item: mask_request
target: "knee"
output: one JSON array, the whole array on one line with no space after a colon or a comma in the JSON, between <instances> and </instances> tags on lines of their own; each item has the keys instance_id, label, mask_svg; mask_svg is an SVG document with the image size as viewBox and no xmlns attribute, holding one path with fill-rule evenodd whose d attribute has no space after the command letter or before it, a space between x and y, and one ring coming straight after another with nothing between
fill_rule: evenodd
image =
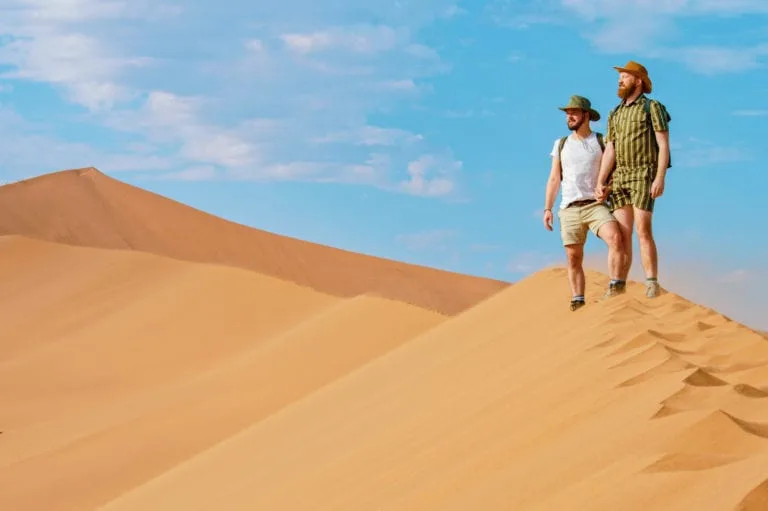
<instances>
[{"instance_id":1,"label":"knee","mask_svg":"<svg viewBox=\"0 0 768 511\"><path fill-rule=\"evenodd\" d=\"M653 241L653 234L650 226L645 224L638 224L636 228L638 239L641 242L646 242Z\"/></svg>"},{"instance_id":2,"label":"knee","mask_svg":"<svg viewBox=\"0 0 768 511\"><path fill-rule=\"evenodd\" d=\"M623 249L623 238L620 230L618 229L612 229L607 235L605 240L607 244L610 248L617 249Z\"/></svg>"},{"instance_id":3,"label":"knee","mask_svg":"<svg viewBox=\"0 0 768 511\"><path fill-rule=\"evenodd\" d=\"M578 268L582 266L583 260L583 255L578 253L570 252L567 255L567 259L568 265L572 268Z\"/></svg>"}]
</instances>

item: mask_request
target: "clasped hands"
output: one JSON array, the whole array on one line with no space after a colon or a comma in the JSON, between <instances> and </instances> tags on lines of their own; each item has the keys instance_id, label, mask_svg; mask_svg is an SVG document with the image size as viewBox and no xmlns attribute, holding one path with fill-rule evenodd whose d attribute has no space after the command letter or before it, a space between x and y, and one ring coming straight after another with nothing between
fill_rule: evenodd
<instances>
[{"instance_id":1,"label":"clasped hands","mask_svg":"<svg viewBox=\"0 0 768 511\"><path fill-rule=\"evenodd\" d=\"M611 189L611 185L602 184L598 184L594 191L596 200L597 199L600 203L606 200L609 194Z\"/></svg>"}]
</instances>

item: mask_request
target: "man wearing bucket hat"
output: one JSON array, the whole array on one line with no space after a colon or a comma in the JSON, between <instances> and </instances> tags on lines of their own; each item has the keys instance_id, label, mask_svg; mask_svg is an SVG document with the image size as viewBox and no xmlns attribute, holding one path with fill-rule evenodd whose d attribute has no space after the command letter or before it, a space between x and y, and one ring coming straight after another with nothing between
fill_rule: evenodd
<instances>
[{"instance_id":1,"label":"man wearing bucket hat","mask_svg":"<svg viewBox=\"0 0 768 511\"><path fill-rule=\"evenodd\" d=\"M657 250L652 231L652 217L656 199L663 194L667 169L671 166L668 132L671 117L662 103L645 95L652 92L652 82L646 68L631 59L624 67L614 66L619 74L618 95L622 100L610 113L607 120L606 147L595 192L597 197L601 199L608 197L612 212L620 224L626 257L626 263L620 277L624 281L628 276L632 260L632 239L633 227L637 232L643 268L646 278L646 296L651 298L659 295ZM622 291L624 284L620 282L613 282L609 288L609 295ZM605 185L610 175L613 184Z\"/></svg>"},{"instance_id":2,"label":"man wearing bucket hat","mask_svg":"<svg viewBox=\"0 0 768 511\"><path fill-rule=\"evenodd\" d=\"M558 190L562 184L561 202L558 211L561 238L567 255L569 280L572 293L571 310L576 310L584 305L585 279L583 268L583 249L590 230L607 244L609 253L608 258L609 270L614 281L618 280L624 264L623 247L619 226L609 209L603 202L596 199L595 193L603 150L602 134L591 131L590 122L600 120L600 115L591 105L589 99L573 94L568 104L558 108L565 112L567 126L572 133L555 141L551 152L552 162L545 195L544 226L551 231L553 219L552 209Z\"/></svg>"}]
</instances>

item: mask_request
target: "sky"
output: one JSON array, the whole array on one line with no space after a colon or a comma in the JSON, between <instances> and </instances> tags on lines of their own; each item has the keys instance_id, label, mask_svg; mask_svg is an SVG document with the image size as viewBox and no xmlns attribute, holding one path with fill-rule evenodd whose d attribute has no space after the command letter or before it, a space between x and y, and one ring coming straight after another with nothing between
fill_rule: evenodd
<instances>
[{"instance_id":1,"label":"sky","mask_svg":"<svg viewBox=\"0 0 768 511\"><path fill-rule=\"evenodd\" d=\"M513 282L565 259L558 232L545 231L541 218L553 141L568 133L562 107L574 93L588 97L604 117L591 128L604 132L607 112L618 103L616 67L634 59L647 66L655 88L650 96L664 103L671 115L672 164L654 218L662 286L756 328L768 329L768 228L763 215L768 173L759 149L768 132L768 3L764 0L473 0L284 0L280 1L0 0L0 181L5 183L63 169L92 166L111 176L228 219L265 230L372 255ZM606 272L605 247L591 234L587 244L589 266ZM642 279L636 241L633 277ZM570 294L564 281L564 307Z\"/></svg>"}]
</instances>

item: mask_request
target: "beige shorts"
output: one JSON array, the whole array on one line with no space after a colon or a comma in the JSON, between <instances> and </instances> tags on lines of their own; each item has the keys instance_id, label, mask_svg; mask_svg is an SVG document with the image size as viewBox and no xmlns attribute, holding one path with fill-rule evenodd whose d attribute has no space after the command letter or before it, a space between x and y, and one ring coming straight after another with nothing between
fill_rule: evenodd
<instances>
[{"instance_id":1,"label":"beige shorts","mask_svg":"<svg viewBox=\"0 0 768 511\"><path fill-rule=\"evenodd\" d=\"M604 203L595 202L582 206L573 206L563 209L559 209L558 216L560 223L561 238L564 246L575 244L585 244L588 230L591 230L597 237L599 228L607 223L616 221L610 210Z\"/></svg>"}]
</instances>

